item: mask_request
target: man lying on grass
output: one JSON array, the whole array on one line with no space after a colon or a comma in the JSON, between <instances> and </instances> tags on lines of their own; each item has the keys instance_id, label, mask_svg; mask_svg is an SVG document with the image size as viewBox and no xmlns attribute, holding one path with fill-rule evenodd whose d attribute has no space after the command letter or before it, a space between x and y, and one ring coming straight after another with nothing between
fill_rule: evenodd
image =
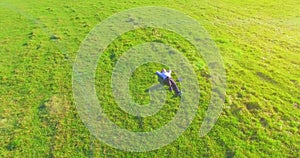
<instances>
[{"instance_id":1,"label":"man lying on grass","mask_svg":"<svg viewBox=\"0 0 300 158\"><path fill-rule=\"evenodd\" d=\"M169 90L172 91L173 89L178 97L179 95L180 97L181 93L172 77L171 76L171 72L173 71L169 70L167 72L164 68L160 71L162 72L156 71L157 76L158 74L159 82L163 85L167 85L169 86Z\"/></svg>"}]
</instances>

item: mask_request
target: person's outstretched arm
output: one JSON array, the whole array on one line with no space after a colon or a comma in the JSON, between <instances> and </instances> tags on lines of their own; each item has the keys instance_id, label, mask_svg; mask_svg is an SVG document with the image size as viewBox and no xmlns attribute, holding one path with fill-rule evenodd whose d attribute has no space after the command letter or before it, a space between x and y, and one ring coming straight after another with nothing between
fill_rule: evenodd
<instances>
[{"instance_id":1,"label":"person's outstretched arm","mask_svg":"<svg viewBox=\"0 0 300 158\"><path fill-rule=\"evenodd\" d=\"M160 78L165 79L167 76L165 74L158 71L156 71L156 73Z\"/></svg>"}]
</instances>

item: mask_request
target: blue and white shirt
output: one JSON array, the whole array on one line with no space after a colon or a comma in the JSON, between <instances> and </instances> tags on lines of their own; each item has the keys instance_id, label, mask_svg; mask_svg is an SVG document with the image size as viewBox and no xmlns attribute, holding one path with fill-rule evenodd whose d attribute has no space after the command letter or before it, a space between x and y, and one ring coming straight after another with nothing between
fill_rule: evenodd
<instances>
[{"instance_id":1,"label":"blue and white shirt","mask_svg":"<svg viewBox=\"0 0 300 158\"><path fill-rule=\"evenodd\" d=\"M163 72L156 71L156 73L159 77L163 79L163 80L167 78L167 77L171 77L171 70Z\"/></svg>"}]
</instances>

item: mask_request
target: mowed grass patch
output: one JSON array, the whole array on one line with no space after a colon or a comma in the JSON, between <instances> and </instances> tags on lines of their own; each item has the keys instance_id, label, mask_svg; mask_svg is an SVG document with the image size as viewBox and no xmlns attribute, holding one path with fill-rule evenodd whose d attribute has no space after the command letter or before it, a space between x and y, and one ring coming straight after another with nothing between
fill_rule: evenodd
<instances>
[{"instance_id":1,"label":"mowed grass patch","mask_svg":"<svg viewBox=\"0 0 300 158\"><path fill-rule=\"evenodd\" d=\"M131 48L134 46L147 42L157 42L166 44L186 54L186 57L194 60L190 61L196 63L198 58L198 65L192 65L195 70L204 74L208 74L207 69L201 56L199 56L192 45L187 41L181 37L170 31L149 28L147 29L141 29L129 32L114 41L106 50L99 59L99 62L96 73L96 90L101 105L110 119L115 121L115 123L123 128L135 131L151 131L159 128L171 121L174 116L175 115L180 103L180 97L174 97L174 92L169 92L168 87L167 86L163 87L167 93L167 97L165 100L165 104L160 111L153 116L141 119L138 117L125 113L114 100L111 87L111 75L119 58ZM155 73L163 68L169 69L168 65L150 62L139 66L133 72L129 82L130 95L131 95L133 101L139 104L144 105L148 104L150 100L148 89L155 85L159 84L157 77ZM207 76L198 76L201 83L199 86L203 93L203 97L209 98L209 85ZM184 83L184 76L176 76L176 70L173 75L175 81L179 78L183 78ZM164 58L164 54L161 54L160 58ZM147 52L139 52L146 55L147 55ZM179 81L178 83L179 88L181 88ZM176 60L174 60L175 64Z\"/></svg>"}]
</instances>

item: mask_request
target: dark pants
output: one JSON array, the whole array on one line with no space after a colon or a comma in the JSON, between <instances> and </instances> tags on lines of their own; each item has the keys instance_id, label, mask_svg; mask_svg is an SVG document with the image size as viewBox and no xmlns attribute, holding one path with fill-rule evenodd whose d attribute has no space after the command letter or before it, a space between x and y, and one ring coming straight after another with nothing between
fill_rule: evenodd
<instances>
[{"instance_id":1,"label":"dark pants","mask_svg":"<svg viewBox=\"0 0 300 158\"><path fill-rule=\"evenodd\" d=\"M171 91L174 90L176 92L177 96L180 92L175 82L171 77L166 77L168 78L164 79L164 84L168 85Z\"/></svg>"}]
</instances>

